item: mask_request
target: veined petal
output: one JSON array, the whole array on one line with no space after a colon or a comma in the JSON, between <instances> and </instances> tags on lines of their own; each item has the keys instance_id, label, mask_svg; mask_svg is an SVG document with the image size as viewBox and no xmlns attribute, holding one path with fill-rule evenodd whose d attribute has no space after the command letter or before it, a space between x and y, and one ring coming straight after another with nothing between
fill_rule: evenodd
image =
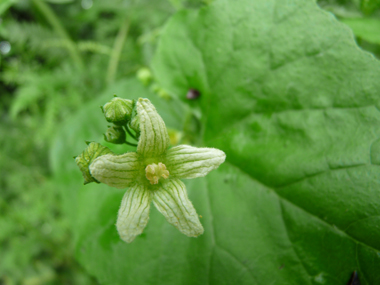
<instances>
[{"instance_id":1,"label":"veined petal","mask_svg":"<svg viewBox=\"0 0 380 285\"><path fill-rule=\"evenodd\" d=\"M169 145L169 138L167 130L165 124L163 120L156 110L152 103L147 99L140 98L136 103L137 113L139 117L140 123L140 131L141 131L138 145L137 150L138 153L144 156L152 157L161 155L165 152Z\"/></svg>"},{"instance_id":2,"label":"veined petal","mask_svg":"<svg viewBox=\"0 0 380 285\"><path fill-rule=\"evenodd\" d=\"M226 157L225 153L223 151L213 148L198 148L186 145L179 145L172 148L167 152L165 165L169 171L171 176L177 178L191 178L202 177L208 174L212 170L218 168L220 164L224 162Z\"/></svg>"},{"instance_id":3,"label":"veined petal","mask_svg":"<svg viewBox=\"0 0 380 285\"><path fill-rule=\"evenodd\" d=\"M150 189L145 189L143 185L135 184L134 186L127 190L123 197L119 211L116 226L121 239L128 243L132 242L136 236L142 233L149 220L149 213L152 196Z\"/></svg>"},{"instance_id":4,"label":"veined petal","mask_svg":"<svg viewBox=\"0 0 380 285\"><path fill-rule=\"evenodd\" d=\"M138 175L139 165L138 157L137 153L133 152L129 152L121 155L114 155L110 154L99 157L92 162L89 167L91 175L98 181L102 183L106 184L110 186L122 189L123 188L129 187L134 184Z\"/></svg>"},{"instance_id":5,"label":"veined petal","mask_svg":"<svg viewBox=\"0 0 380 285\"><path fill-rule=\"evenodd\" d=\"M186 188L183 182L178 179L170 179L165 181L158 190L154 191L153 202L156 207L165 217L168 222L178 228L180 232L190 237L196 237L203 233L204 230L199 220L197 213L187 195Z\"/></svg>"}]
</instances>

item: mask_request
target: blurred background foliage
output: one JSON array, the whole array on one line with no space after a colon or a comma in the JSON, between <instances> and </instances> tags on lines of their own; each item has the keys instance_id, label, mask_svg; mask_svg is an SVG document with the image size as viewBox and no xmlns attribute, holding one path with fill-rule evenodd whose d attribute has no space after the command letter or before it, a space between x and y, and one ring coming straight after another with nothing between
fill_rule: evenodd
<instances>
[{"instance_id":1,"label":"blurred background foliage","mask_svg":"<svg viewBox=\"0 0 380 285\"><path fill-rule=\"evenodd\" d=\"M106 0L49 0L0 0L0 113L1 119L0 134L0 284L97 284L96 280L89 276L74 259L73 245L67 220L62 214L59 194L50 180L51 173L48 155L51 144L63 121L115 83L137 75L145 85L149 76L149 66L162 27L170 16L178 10L184 8L195 9L212 2L204 0ZM380 57L380 0L320 0L319 4L322 8L333 13L343 22L352 28L361 47ZM159 96L166 97L166 93L157 86L153 88Z\"/></svg>"},{"instance_id":2,"label":"blurred background foliage","mask_svg":"<svg viewBox=\"0 0 380 285\"><path fill-rule=\"evenodd\" d=\"M364 49L374 54L378 59L380 55L380 0L319 0L318 3L322 8L334 14L342 22L348 25L353 30L358 44Z\"/></svg>"}]
</instances>

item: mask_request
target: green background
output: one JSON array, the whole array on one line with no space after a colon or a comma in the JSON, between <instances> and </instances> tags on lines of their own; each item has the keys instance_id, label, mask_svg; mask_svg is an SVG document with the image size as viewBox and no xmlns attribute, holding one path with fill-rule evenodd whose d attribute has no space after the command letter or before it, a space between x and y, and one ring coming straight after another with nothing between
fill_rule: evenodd
<instances>
[{"instance_id":1,"label":"green background","mask_svg":"<svg viewBox=\"0 0 380 285\"><path fill-rule=\"evenodd\" d=\"M380 283L380 193L379 186L380 142L379 83L380 65L374 56L358 47L351 30L330 13L323 10L313 1L280 1L218 0L208 4L172 2L178 12L168 11L163 18L175 13L160 29L158 41L151 45L135 46L133 25L130 44L125 46L123 52L135 50L133 60L150 64L155 80L149 87L134 78L125 79L132 68L120 64L117 78L107 84L93 81L100 69L106 65L100 57L94 67L84 74L90 77L88 90L103 91L95 98L83 99L78 108L68 107L64 118L56 117L57 131L41 153L49 153L49 167L41 182L33 182L44 197L43 190L58 193L59 201L45 199L48 208L58 205L63 226L58 226L54 219L50 223L66 231L67 238L54 238L52 253L58 246L70 248L85 270L77 272L77 282L115 284L346 284L355 270L362 285ZM152 207L149 224L131 245L120 241L115 226L117 213L124 191L93 183L83 187L83 179L72 157L78 154L86 147L84 140L100 142L119 154L134 148L106 144L101 137L107 126L99 107L111 99L113 94L130 99L145 97L151 100L170 129L183 133L185 142L195 145L220 148L227 154L226 162L205 177L185 181L189 196L201 218L206 233L197 238L188 238L177 231ZM320 5L334 13L354 29L358 42L376 54L376 3L368 6L342 1L321 1ZM18 100L10 109L20 119L34 113L28 102ZM185 99L189 89L199 89L201 96L195 100ZM10 266L3 278L7 283L14 275ZM72 259L65 267L67 272L77 265ZM12 221L9 209L1 221ZM69 280L50 277L49 282ZM46 97L44 103L54 102ZM84 271L97 279L87 277ZM37 143L30 143L29 149Z\"/></svg>"}]
</instances>

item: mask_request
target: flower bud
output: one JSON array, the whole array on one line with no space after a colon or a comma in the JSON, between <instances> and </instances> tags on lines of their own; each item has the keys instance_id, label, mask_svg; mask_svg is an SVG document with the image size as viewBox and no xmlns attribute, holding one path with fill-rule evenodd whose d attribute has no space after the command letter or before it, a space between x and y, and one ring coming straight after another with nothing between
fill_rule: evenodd
<instances>
[{"instance_id":1,"label":"flower bud","mask_svg":"<svg viewBox=\"0 0 380 285\"><path fill-rule=\"evenodd\" d=\"M183 133L174 129L167 129L169 137L170 143L173 146L180 144L178 143L182 140L183 134Z\"/></svg>"},{"instance_id":2,"label":"flower bud","mask_svg":"<svg viewBox=\"0 0 380 285\"><path fill-rule=\"evenodd\" d=\"M144 85L146 86L150 84L153 79L152 73L151 72L148 68L144 67L142 68L140 68L137 72L137 77L140 81Z\"/></svg>"},{"instance_id":3,"label":"flower bud","mask_svg":"<svg viewBox=\"0 0 380 285\"><path fill-rule=\"evenodd\" d=\"M153 84L150 89L153 93L155 93L161 98L166 99L164 100L169 100L171 99L171 95L164 89L157 84Z\"/></svg>"},{"instance_id":4,"label":"flower bud","mask_svg":"<svg viewBox=\"0 0 380 285\"><path fill-rule=\"evenodd\" d=\"M130 120L133 108L133 101L131 100L125 99L118 97L114 97L111 101L107 103L102 107L106 120L117 125L124 125Z\"/></svg>"},{"instance_id":5,"label":"flower bud","mask_svg":"<svg viewBox=\"0 0 380 285\"><path fill-rule=\"evenodd\" d=\"M126 139L126 135L124 130L122 127L118 126L113 126L109 128L108 128L104 136L105 141L116 144L121 144L125 143Z\"/></svg>"},{"instance_id":6,"label":"flower bud","mask_svg":"<svg viewBox=\"0 0 380 285\"><path fill-rule=\"evenodd\" d=\"M88 145L86 149L79 155L75 158L75 160L78 166L82 172L82 174L84 178L84 184L89 184L87 183L94 182L99 183L97 180L92 177L89 170L89 166L97 157L108 154L113 153L109 148L103 146L98 143L94 142L90 142L92 143L87 143Z\"/></svg>"},{"instance_id":7,"label":"flower bud","mask_svg":"<svg viewBox=\"0 0 380 285\"><path fill-rule=\"evenodd\" d=\"M129 123L129 127L133 130L139 135L140 133L140 119L138 115L135 115Z\"/></svg>"}]
</instances>

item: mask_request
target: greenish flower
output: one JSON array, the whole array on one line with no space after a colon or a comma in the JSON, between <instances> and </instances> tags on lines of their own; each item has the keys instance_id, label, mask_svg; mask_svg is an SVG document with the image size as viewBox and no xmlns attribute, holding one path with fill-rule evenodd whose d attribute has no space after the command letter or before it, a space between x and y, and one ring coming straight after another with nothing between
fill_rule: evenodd
<instances>
[{"instance_id":1,"label":"greenish flower","mask_svg":"<svg viewBox=\"0 0 380 285\"><path fill-rule=\"evenodd\" d=\"M136 152L130 152L120 155L109 154L98 157L89 166L91 176L98 181L117 188L129 188L124 195L119 211L116 225L120 236L125 242L132 242L136 236L142 233L148 221L151 202L155 205L158 210L164 215L168 222L177 227L179 231L190 237L197 237L204 231L197 214L187 195L185 184L179 179L186 179L204 176L224 162L225 158L225 153L217 149L211 148L198 148L186 145L179 145L169 149L169 136L164 122L149 100L140 98L136 104L136 108L139 119L141 133Z\"/></svg>"}]
</instances>

